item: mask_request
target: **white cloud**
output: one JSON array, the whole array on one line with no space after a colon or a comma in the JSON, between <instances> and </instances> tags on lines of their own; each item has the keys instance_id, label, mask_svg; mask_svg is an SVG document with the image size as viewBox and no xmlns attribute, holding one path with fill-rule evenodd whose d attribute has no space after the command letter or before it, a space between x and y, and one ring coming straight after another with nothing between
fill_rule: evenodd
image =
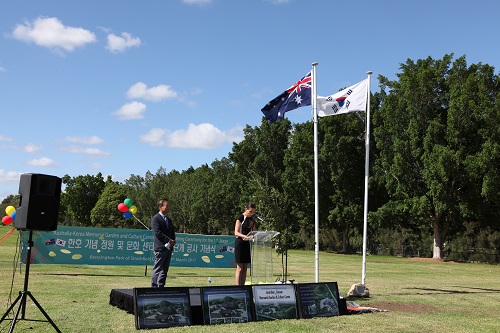
<instances>
[{"instance_id":1,"label":"white cloud","mask_svg":"<svg viewBox=\"0 0 500 333\"><path fill-rule=\"evenodd\" d=\"M216 149L226 143L232 142L238 137L236 134L239 130L242 137L242 129L232 129L226 132L222 131L213 125L208 123L203 123L198 125L193 124L189 124L187 129L183 129L174 131L169 131L158 128L151 129L150 131L145 134L140 136L140 141L147 143L153 146L164 146L178 148Z\"/></svg>"},{"instance_id":2,"label":"white cloud","mask_svg":"<svg viewBox=\"0 0 500 333\"><path fill-rule=\"evenodd\" d=\"M148 143L153 146L160 146L164 145L164 143L163 138L166 132L165 130L157 128L154 128L145 134L140 136L140 141Z\"/></svg>"},{"instance_id":3,"label":"white cloud","mask_svg":"<svg viewBox=\"0 0 500 333\"><path fill-rule=\"evenodd\" d=\"M208 5L212 3L212 0L182 0L183 3L189 5Z\"/></svg>"},{"instance_id":4,"label":"white cloud","mask_svg":"<svg viewBox=\"0 0 500 333\"><path fill-rule=\"evenodd\" d=\"M0 68L0 72L4 72L7 70L5 68L1 67Z\"/></svg>"},{"instance_id":5,"label":"white cloud","mask_svg":"<svg viewBox=\"0 0 500 333\"><path fill-rule=\"evenodd\" d=\"M195 89L189 92L186 92L178 95L178 101L183 103L190 108L196 108L198 104L197 102L191 99L191 96L195 96L203 93L203 90L199 88L195 88Z\"/></svg>"},{"instance_id":6,"label":"white cloud","mask_svg":"<svg viewBox=\"0 0 500 333\"><path fill-rule=\"evenodd\" d=\"M143 115L146 110L146 105L140 102L135 101L126 104L112 114L116 115L120 120L142 119Z\"/></svg>"},{"instance_id":7,"label":"white cloud","mask_svg":"<svg viewBox=\"0 0 500 333\"><path fill-rule=\"evenodd\" d=\"M12 34L14 38L22 41L34 43L34 44L51 49L56 50L74 51L76 48L83 47L87 44L96 42L96 38L95 34L88 30L81 28L65 26L62 23L58 18L39 17L32 22L26 22L23 24L18 24L14 29Z\"/></svg>"},{"instance_id":8,"label":"white cloud","mask_svg":"<svg viewBox=\"0 0 500 333\"><path fill-rule=\"evenodd\" d=\"M271 3L278 5L288 3L292 0L270 0Z\"/></svg>"},{"instance_id":9,"label":"white cloud","mask_svg":"<svg viewBox=\"0 0 500 333\"><path fill-rule=\"evenodd\" d=\"M207 149L219 147L225 143L225 134L220 130L211 124L207 123L203 123L199 125L190 124L186 130L177 130L168 134L166 137L166 142L170 147L187 148L200 148Z\"/></svg>"},{"instance_id":10,"label":"white cloud","mask_svg":"<svg viewBox=\"0 0 500 333\"><path fill-rule=\"evenodd\" d=\"M114 34L108 34L107 38L107 42L106 49L112 53L117 53L124 52L128 48L141 46L141 42L140 38L134 37L130 34L126 32L123 32L120 37Z\"/></svg>"},{"instance_id":11,"label":"white cloud","mask_svg":"<svg viewBox=\"0 0 500 333\"><path fill-rule=\"evenodd\" d=\"M43 157L39 159L35 159L28 161L27 160L27 164L34 166L40 166L47 167L54 166L55 164L55 162L49 158Z\"/></svg>"},{"instance_id":12,"label":"white cloud","mask_svg":"<svg viewBox=\"0 0 500 333\"><path fill-rule=\"evenodd\" d=\"M62 148L62 149L72 153L83 154L91 155L104 156L109 156L110 154L111 153L105 152L97 148L84 148L76 146L69 146Z\"/></svg>"},{"instance_id":13,"label":"white cloud","mask_svg":"<svg viewBox=\"0 0 500 333\"><path fill-rule=\"evenodd\" d=\"M5 184L11 183L15 183L19 182L21 173L23 172L16 172L12 171L8 172L3 169L0 169L0 183Z\"/></svg>"},{"instance_id":14,"label":"white cloud","mask_svg":"<svg viewBox=\"0 0 500 333\"><path fill-rule=\"evenodd\" d=\"M154 87L148 88L146 84L142 82L138 82L130 87L127 93L127 98L131 99L140 98L150 101L159 101L165 99L172 99L177 98L177 93L171 89L171 86L167 85L159 85Z\"/></svg>"},{"instance_id":15,"label":"white cloud","mask_svg":"<svg viewBox=\"0 0 500 333\"><path fill-rule=\"evenodd\" d=\"M243 141L244 137L243 128L244 127L238 126L226 131L226 135L227 141L232 143L233 142L239 143L239 142Z\"/></svg>"},{"instance_id":16,"label":"white cloud","mask_svg":"<svg viewBox=\"0 0 500 333\"><path fill-rule=\"evenodd\" d=\"M13 139L9 137L2 135L0 135L0 141L6 142L10 142L14 140Z\"/></svg>"},{"instance_id":17,"label":"white cloud","mask_svg":"<svg viewBox=\"0 0 500 333\"><path fill-rule=\"evenodd\" d=\"M31 143L30 143L23 146L15 145L4 145L0 148L6 149L10 149L27 153L34 153L41 150L41 146ZM12 138L0 135L0 142L10 142L14 140Z\"/></svg>"},{"instance_id":18,"label":"white cloud","mask_svg":"<svg viewBox=\"0 0 500 333\"><path fill-rule=\"evenodd\" d=\"M23 151L29 153L33 153L39 151L41 148L41 146L36 146L38 145L32 144L31 143L24 146Z\"/></svg>"},{"instance_id":19,"label":"white cloud","mask_svg":"<svg viewBox=\"0 0 500 333\"><path fill-rule=\"evenodd\" d=\"M91 169L95 169L96 170L101 169L101 167L100 163L94 162L95 163L91 163L90 165L87 166Z\"/></svg>"},{"instance_id":20,"label":"white cloud","mask_svg":"<svg viewBox=\"0 0 500 333\"><path fill-rule=\"evenodd\" d=\"M68 137L64 138L64 141L72 142L76 143L87 144L91 145L94 144L102 144L103 142L103 140L99 137L94 135L88 137L82 136Z\"/></svg>"}]
</instances>

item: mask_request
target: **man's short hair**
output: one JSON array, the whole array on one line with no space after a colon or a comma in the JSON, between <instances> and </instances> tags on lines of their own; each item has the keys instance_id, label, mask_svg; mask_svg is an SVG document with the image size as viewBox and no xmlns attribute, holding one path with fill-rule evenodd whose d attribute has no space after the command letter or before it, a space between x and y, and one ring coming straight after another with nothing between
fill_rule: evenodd
<instances>
[{"instance_id":1,"label":"man's short hair","mask_svg":"<svg viewBox=\"0 0 500 333\"><path fill-rule=\"evenodd\" d=\"M158 204L158 208L164 207L163 206L167 201L168 203L168 199L166 198L162 198L164 199L159 200Z\"/></svg>"}]
</instances>

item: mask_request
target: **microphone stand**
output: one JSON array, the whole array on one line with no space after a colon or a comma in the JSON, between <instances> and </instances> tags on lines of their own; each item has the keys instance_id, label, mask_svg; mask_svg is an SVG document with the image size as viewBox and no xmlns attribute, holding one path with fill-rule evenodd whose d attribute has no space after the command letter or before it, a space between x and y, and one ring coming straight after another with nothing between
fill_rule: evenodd
<instances>
[{"instance_id":1,"label":"microphone stand","mask_svg":"<svg viewBox=\"0 0 500 333\"><path fill-rule=\"evenodd\" d=\"M281 242L281 243L283 247L281 252L282 260L282 283L286 283L288 275L287 269L288 265L287 260L288 262L288 248L286 240L286 236L285 234Z\"/></svg>"}]
</instances>

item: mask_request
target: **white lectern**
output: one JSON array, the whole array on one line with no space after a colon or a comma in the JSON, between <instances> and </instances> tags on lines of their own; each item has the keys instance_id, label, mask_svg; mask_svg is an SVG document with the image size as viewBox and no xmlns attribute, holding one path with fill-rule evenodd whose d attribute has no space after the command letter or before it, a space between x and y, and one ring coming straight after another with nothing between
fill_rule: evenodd
<instances>
[{"instance_id":1,"label":"white lectern","mask_svg":"<svg viewBox=\"0 0 500 333\"><path fill-rule=\"evenodd\" d=\"M274 283L273 270L273 248L272 239L281 233L274 231L252 231L246 235L249 236L253 236L251 240L251 255L252 259L251 266L251 284L268 283Z\"/></svg>"}]
</instances>

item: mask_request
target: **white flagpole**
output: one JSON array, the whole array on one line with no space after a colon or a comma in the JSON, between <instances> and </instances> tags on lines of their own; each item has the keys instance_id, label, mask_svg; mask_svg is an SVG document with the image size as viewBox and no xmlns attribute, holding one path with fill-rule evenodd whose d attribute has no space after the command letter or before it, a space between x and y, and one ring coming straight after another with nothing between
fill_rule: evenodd
<instances>
[{"instance_id":1,"label":"white flagpole","mask_svg":"<svg viewBox=\"0 0 500 333\"><path fill-rule=\"evenodd\" d=\"M319 201L318 168L318 127L317 104L316 75L316 67L318 63L314 62L312 65L312 95L311 97L313 117L314 129L314 174L315 196L315 282L318 283L319 281Z\"/></svg>"},{"instance_id":2,"label":"white flagpole","mask_svg":"<svg viewBox=\"0 0 500 333\"><path fill-rule=\"evenodd\" d=\"M362 281L362 285L365 285L366 279L366 262L367 240L367 226L368 204L368 190L369 168L369 157L370 135L370 80L372 72L368 70L367 75L368 75L367 90L367 95L366 118L366 127L365 150L365 178L364 201L364 214L363 237L363 248Z\"/></svg>"}]
</instances>

